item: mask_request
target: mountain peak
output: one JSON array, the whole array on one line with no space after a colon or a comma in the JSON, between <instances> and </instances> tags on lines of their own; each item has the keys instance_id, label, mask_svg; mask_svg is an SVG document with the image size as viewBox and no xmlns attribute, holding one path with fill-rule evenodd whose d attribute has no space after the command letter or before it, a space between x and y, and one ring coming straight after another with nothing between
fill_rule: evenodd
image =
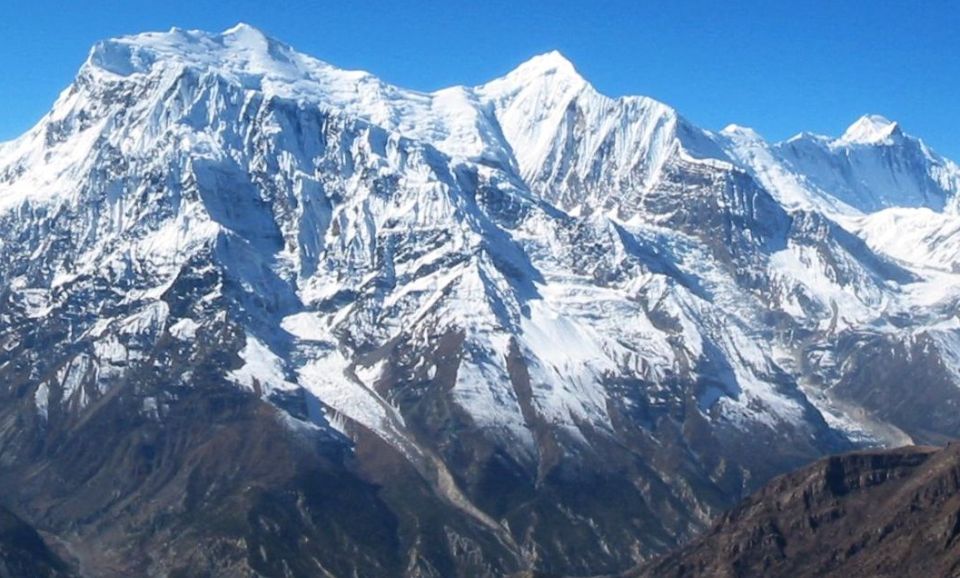
<instances>
[{"instance_id":1,"label":"mountain peak","mask_svg":"<svg viewBox=\"0 0 960 578\"><path fill-rule=\"evenodd\" d=\"M493 80L480 87L480 91L496 100L504 98L512 99L521 94L526 94L538 102L537 106L544 106L547 100L564 108L569 101L584 90L590 87L589 83L578 73L571 61L557 51L553 50L533 57L518 66L504 76Z\"/></svg>"},{"instance_id":2,"label":"mountain peak","mask_svg":"<svg viewBox=\"0 0 960 578\"><path fill-rule=\"evenodd\" d=\"M239 22L235 25L225 30L221 34L221 36L234 35L234 36L247 35L258 35L263 37L267 37L261 30L256 27L244 22Z\"/></svg>"},{"instance_id":3,"label":"mountain peak","mask_svg":"<svg viewBox=\"0 0 960 578\"><path fill-rule=\"evenodd\" d=\"M534 56L529 59L524 64L537 66L541 66L547 68L563 68L572 69L574 66L572 62L558 50L552 50Z\"/></svg>"},{"instance_id":4,"label":"mountain peak","mask_svg":"<svg viewBox=\"0 0 960 578\"><path fill-rule=\"evenodd\" d=\"M576 69L572 62L556 49L533 57L520 65L508 75L513 77L534 78L552 76L573 79L585 82Z\"/></svg>"},{"instance_id":5,"label":"mountain peak","mask_svg":"<svg viewBox=\"0 0 960 578\"><path fill-rule=\"evenodd\" d=\"M763 138L757 131L752 128L735 124L729 124L720 131L721 134L730 138L735 138L740 140L757 141L763 140Z\"/></svg>"},{"instance_id":6,"label":"mountain peak","mask_svg":"<svg viewBox=\"0 0 960 578\"><path fill-rule=\"evenodd\" d=\"M240 23L219 33L173 28L165 32L150 32L114 38L98 42L91 51L86 64L94 69L122 76L148 72L157 64L179 63L199 68L241 71L253 73L264 72L278 72L283 69L288 73L292 72L290 64L295 55L293 49L269 37L257 28L245 23Z\"/></svg>"},{"instance_id":7,"label":"mountain peak","mask_svg":"<svg viewBox=\"0 0 960 578\"><path fill-rule=\"evenodd\" d=\"M897 122L892 121L881 115L869 114L861 117L846 130L839 140L848 144L891 144L895 138L903 135Z\"/></svg>"}]
</instances>

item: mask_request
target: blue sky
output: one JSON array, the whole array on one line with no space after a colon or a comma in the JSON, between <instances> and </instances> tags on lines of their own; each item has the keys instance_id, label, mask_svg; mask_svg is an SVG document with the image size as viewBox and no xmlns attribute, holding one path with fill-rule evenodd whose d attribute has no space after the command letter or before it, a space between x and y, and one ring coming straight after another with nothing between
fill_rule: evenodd
<instances>
[{"instance_id":1,"label":"blue sky","mask_svg":"<svg viewBox=\"0 0 960 578\"><path fill-rule=\"evenodd\" d=\"M307 53L342 67L367 69L386 80L412 89L431 90L454 84L477 84L503 74L532 55L554 49L561 50L600 91L610 95L643 94L662 100L702 127L716 130L732 122L753 127L773 141L805 130L836 135L863 113L878 113L900 121L906 131L921 137L943 154L960 161L960 2L949 0L666 1L586 0L387 1L167 0L163 2L10 0L0 10L0 141L15 137L38 120L71 79L95 40L123 34L180 27L222 30L242 20Z\"/></svg>"}]
</instances>

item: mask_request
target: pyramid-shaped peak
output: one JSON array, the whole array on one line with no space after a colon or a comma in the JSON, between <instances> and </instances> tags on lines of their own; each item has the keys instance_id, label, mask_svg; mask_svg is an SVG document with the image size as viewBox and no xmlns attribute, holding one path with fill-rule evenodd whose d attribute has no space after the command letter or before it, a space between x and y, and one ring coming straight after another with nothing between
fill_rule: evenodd
<instances>
[{"instance_id":1,"label":"pyramid-shaped peak","mask_svg":"<svg viewBox=\"0 0 960 578\"><path fill-rule=\"evenodd\" d=\"M848 127L839 140L845 143L856 144L889 144L894 139L903 135L898 123L878 114L868 114L861 117Z\"/></svg>"},{"instance_id":2,"label":"pyramid-shaped peak","mask_svg":"<svg viewBox=\"0 0 960 578\"><path fill-rule=\"evenodd\" d=\"M269 43L277 43L277 41L270 37L260 29L244 22L240 22L234 26L223 31L219 36L223 39L231 39L237 42L244 43L254 43L258 45L265 45Z\"/></svg>"},{"instance_id":3,"label":"pyramid-shaped peak","mask_svg":"<svg viewBox=\"0 0 960 578\"><path fill-rule=\"evenodd\" d=\"M256 35L266 36L259 28L244 22L238 22L237 24L223 31L222 35L258 34Z\"/></svg>"},{"instance_id":4,"label":"pyramid-shaped peak","mask_svg":"<svg viewBox=\"0 0 960 578\"><path fill-rule=\"evenodd\" d=\"M494 79L481 87L481 91L495 99L513 97L520 93L543 96L550 95L549 100L553 102L568 102L571 97L590 87L589 83L578 73L571 61L558 51L554 50L533 57L518 66L504 76Z\"/></svg>"},{"instance_id":5,"label":"pyramid-shaped peak","mask_svg":"<svg viewBox=\"0 0 960 578\"><path fill-rule=\"evenodd\" d=\"M527 64L538 65L538 66L558 68L573 68L573 64L567 57L557 50L553 50L534 56L527 61Z\"/></svg>"},{"instance_id":6,"label":"pyramid-shaped peak","mask_svg":"<svg viewBox=\"0 0 960 578\"><path fill-rule=\"evenodd\" d=\"M556 49L533 57L519 65L509 76L540 77L554 75L558 75L573 78L582 79L576 69L572 62Z\"/></svg>"}]
</instances>

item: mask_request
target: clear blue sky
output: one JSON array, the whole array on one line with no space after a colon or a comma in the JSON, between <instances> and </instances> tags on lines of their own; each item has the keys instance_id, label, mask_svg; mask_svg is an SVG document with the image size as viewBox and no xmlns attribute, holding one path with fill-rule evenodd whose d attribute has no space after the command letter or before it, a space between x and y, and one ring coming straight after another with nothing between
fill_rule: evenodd
<instances>
[{"instance_id":1,"label":"clear blue sky","mask_svg":"<svg viewBox=\"0 0 960 578\"><path fill-rule=\"evenodd\" d=\"M804 130L837 135L862 113L878 113L900 121L907 132L920 136L942 153L960 162L960 2L949 0L831 0L699 1L585 0L385 1L173 0L159 1L107 0L75 2L48 0L4 0L0 9L0 141L15 137L38 120L70 80L95 40L123 34L177 27L222 30L242 20L301 50L341 67L367 69L388 81L410 88L429 90L455 84L476 84L503 74L530 56L552 49L561 50L597 88L608 95L641 94L661 99L704 128L719 129L731 122L751 126L773 141Z\"/></svg>"}]
</instances>

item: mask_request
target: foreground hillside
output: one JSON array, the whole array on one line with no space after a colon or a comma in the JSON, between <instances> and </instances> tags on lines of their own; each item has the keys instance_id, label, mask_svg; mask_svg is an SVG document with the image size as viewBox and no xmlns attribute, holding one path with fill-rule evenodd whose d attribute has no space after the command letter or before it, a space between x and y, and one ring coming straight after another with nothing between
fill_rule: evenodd
<instances>
[{"instance_id":1,"label":"foreground hillside","mask_svg":"<svg viewBox=\"0 0 960 578\"><path fill-rule=\"evenodd\" d=\"M824 459L802 470L777 478L730 512L723 515L711 529L688 546L627 576L634 578L729 577L817 577L870 578L912 576L946 577L960 574L960 445L952 444L945 448L915 447L847 454Z\"/></svg>"},{"instance_id":2,"label":"foreground hillside","mask_svg":"<svg viewBox=\"0 0 960 578\"><path fill-rule=\"evenodd\" d=\"M70 570L70 566L51 550L37 531L8 510L0 508L0 578L73 578L77 576Z\"/></svg>"}]
</instances>

